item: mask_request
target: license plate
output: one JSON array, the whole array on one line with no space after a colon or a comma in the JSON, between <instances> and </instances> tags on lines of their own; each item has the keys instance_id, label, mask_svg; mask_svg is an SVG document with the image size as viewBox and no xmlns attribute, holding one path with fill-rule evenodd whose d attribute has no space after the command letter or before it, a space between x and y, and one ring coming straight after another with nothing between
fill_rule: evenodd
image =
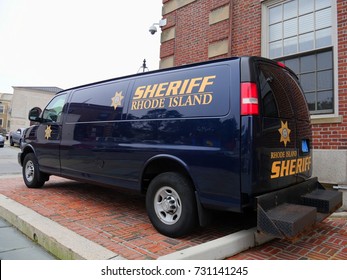
<instances>
[{"instance_id":1,"label":"license plate","mask_svg":"<svg viewBox=\"0 0 347 280\"><path fill-rule=\"evenodd\" d=\"M303 139L302 142L301 148L303 153L308 153L309 151L309 141L307 139Z\"/></svg>"}]
</instances>

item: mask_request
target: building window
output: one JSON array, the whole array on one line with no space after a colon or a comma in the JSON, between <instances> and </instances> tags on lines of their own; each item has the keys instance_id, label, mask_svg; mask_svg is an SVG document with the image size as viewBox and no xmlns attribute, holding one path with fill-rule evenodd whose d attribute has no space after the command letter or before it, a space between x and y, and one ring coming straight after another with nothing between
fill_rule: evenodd
<instances>
[{"instance_id":1,"label":"building window","mask_svg":"<svg viewBox=\"0 0 347 280\"><path fill-rule=\"evenodd\" d=\"M4 106L2 105L0 105L0 114L3 114L4 112Z\"/></svg>"},{"instance_id":2,"label":"building window","mask_svg":"<svg viewBox=\"0 0 347 280\"><path fill-rule=\"evenodd\" d=\"M4 126L3 125L3 119L0 119L0 127Z\"/></svg>"},{"instance_id":3,"label":"building window","mask_svg":"<svg viewBox=\"0 0 347 280\"><path fill-rule=\"evenodd\" d=\"M263 43L266 49L265 54L269 58L285 62L293 71L297 73L304 90L311 114L330 114L334 113L334 65L333 26L333 14L332 0L292 0L290 1L266 1L264 6L263 23L263 32L266 32L266 39Z\"/></svg>"}]
</instances>

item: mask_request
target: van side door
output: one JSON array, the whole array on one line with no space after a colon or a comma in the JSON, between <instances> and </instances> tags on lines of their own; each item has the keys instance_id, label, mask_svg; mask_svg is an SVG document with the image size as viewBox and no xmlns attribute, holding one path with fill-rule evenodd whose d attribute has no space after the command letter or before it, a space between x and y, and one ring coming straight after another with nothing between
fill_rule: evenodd
<instances>
[{"instance_id":1,"label":"van side door","mask_svg":"<svg viewBox=\"0 0 347 280\"><path fill-rule=\"evenodd\" d=\"M61 163L63 175L75 177L110 185L118 185L115 181L119 178L128 177L123 173L126 168L126 160L129 155L124 153L121 146L123 139L122 128L125 124L121 123L123 112L123 108L126 102L126 97L129 81L112 81L79 88L72 92L66 117L62 133L61 152Z\"/></svg>"},{"instance_id":2,"label":"van side door","mask_svg":"<svg viewBox=\"0 0 347 280\"><path fill-rule=\"evenodd\" d=\"M35 148L36 154L41 170L47 173L52 174L60 174L60 146L63 116L64 111L66 108L65 103L66 105L67 92L56 96L51 100L42 113L41 122L36 132L36 141Z\"/></svg>"}]
</instances>

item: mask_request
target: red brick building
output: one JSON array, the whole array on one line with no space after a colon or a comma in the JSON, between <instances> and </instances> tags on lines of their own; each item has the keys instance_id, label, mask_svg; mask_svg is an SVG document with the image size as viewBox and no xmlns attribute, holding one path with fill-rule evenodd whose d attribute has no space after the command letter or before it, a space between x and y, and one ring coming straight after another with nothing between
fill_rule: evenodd
<instances>
[{"instance_id":1,"label":"red brick building","mask_svg":"<svg viewBox=\"0 0 347 280\"><path fill-rule=\"evenodd\" d=\"M347 184L347 1L343 0L163 0L163 18L167 20L167 24L162 28L161 47L160 55L162 68L233 56L250 55L262 56L281 61L294 70L298 75L304 89L309 108L311 113L314 137L313 145L314 151L314 174L319 176L320 181L327 183L342 184Z\"/></svg>"}]
</instances>

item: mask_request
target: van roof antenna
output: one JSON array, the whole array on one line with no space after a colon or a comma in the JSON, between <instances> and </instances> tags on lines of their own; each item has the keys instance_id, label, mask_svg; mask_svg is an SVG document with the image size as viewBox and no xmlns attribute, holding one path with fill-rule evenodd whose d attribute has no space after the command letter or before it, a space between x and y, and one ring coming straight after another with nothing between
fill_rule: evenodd
<instances>
[{"instance_id":1,"label":"van roof antenna","mask_svg":"<svg viewBox=\"0 0 347 280\"><path fill-rule=\"evenodd\" d=\"M149 69L146 64L146 59L144 59L143 62L142 66L140 67L137 73L141 72L141 68L142 70L142 72L146 72L147 71L148 73Z\"/></svg>"}]
</instances>

